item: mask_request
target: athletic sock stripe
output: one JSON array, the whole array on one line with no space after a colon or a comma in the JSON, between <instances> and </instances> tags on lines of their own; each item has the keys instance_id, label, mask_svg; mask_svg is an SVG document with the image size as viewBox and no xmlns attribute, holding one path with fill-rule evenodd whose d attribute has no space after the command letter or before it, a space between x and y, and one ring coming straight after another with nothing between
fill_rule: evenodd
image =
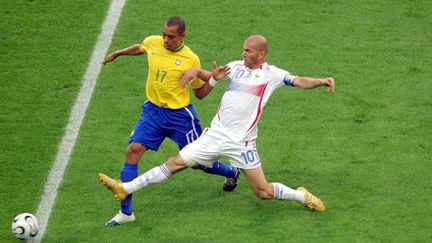
<instances>
[{"instance_id":1,"label":"athletic sock stripe","mask_svg":"<svg viewBox=\"0 0 432 243\"><path fill-rule=\"evenodd\" d=\"M169 171L164 164L160 166L160 168L162 172L166 177L166 178L170 178L172 175Z\"/></svg>"},{"instance_id":2,"label":"athletic sock stripe","mask_svg":"<svg viewBox=\"0 0 432 243\"><path fill-rule=\"evenodd\" d=\"M274 194L273 198L277 199L281 197L280 193L280 189L278 185L275 183L270 183L273 185L274 189Z\"/></svg>"}]
</instances>

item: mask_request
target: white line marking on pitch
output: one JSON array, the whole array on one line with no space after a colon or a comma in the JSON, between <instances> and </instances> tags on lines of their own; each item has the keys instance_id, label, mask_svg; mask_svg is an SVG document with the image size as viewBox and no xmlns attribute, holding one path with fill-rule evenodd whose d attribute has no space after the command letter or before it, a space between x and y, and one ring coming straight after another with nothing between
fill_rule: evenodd
<instances>
[{"instance_id":1,"label":"white line marking on pitch","mask_svg":"<svg viewBox=\"0 0 432 243\"><path fill-rule=\"evenodd\" d=\"M90 60L88 67L84 76L81 88L72 110L70 116L65 132L58 149L54 164L49 173L42 197L36 215L40 225L39 233L34 242L41 242L57 195L57 190L61 182L75 143L86 111L92 95L102 65L101 63L107 52L109 47L126 0L112 0L109 10L103 24L101 33L99 35Z\"/></svg>"}]
</instances>

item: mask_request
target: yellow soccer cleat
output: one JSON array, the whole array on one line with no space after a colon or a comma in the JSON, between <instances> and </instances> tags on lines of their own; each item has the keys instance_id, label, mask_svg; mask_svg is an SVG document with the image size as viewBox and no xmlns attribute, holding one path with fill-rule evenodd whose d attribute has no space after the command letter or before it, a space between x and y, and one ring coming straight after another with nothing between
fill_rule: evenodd
<instances>
[{"instance_id":1,"label":"yellow soccer cleat","mask_svg":"<svg viewBox=\"0 0 432 243\"><path fill-rule=\"evenodd\" d=\"M323 202L317 197L311 193L305 188L304 187L300 187L296 190L304 192L305 195L304 204L305 207L312 211L325 211L325 206Z\"/></svg>"},{"instance_id":2,"label":"yellow soccer cleat","mask_svg":"<svg viewBox=\"0 0 432 243\"><path fill-rule=\"evenodd\" d=\"M121 180L117 180L113 179L106 175L102 173L99 173L98 175L100 180L104 186L110 190L113 194L114 198L118 201L123 201L128 195L128 193L123 189L123 185Z\"/></svg>"}]
</instances>

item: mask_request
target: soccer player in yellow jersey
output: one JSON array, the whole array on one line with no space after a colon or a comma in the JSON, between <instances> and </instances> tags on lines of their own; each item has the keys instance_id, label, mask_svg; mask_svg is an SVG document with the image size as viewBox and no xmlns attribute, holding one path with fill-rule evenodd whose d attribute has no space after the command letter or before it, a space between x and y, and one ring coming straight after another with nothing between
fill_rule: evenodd
<instances>
[{"instance_id":1,"label":"soccer player in yellow jersey","mask_svg":"<svg viewBox=\"0 0 432 243\"><path fill-rule=\"evenodd\" d=\"M120 55L141 55L146 53L148 58L148 75L146 83L146 95L148 100L143 103L141 115L134 128L130 137L125 159L120 175L122 182L132 181L138 176L138 162L142 156L148 149L156 151L167 136L179 145L180 149L197 139L202 132L198 117L190 101L189 87L180 86L180 81L184 71L193 67L200 67L200 61L198 57L189 47L184 44L185 30L185 22L181 17L173 16L166 21L163 27L162 36L149 36L140 44L136 44L121 50L116 51L107 56L102 63L106 64L115 60ZM239 174L237 168L228 166L216 160L211 167L197 166L196 168L210 174L216 174L226 177L223 189L230 192L236 187ZM121 203L121 210L105 225L112 226L134 221L135 217L132 211L132 194ZM212 86L198 78L190 84L195 95L198 99L202 99L210 93ZM153 174L162 176L169 173L163 165L154 169Z\"/></svg>"}]
</instances>

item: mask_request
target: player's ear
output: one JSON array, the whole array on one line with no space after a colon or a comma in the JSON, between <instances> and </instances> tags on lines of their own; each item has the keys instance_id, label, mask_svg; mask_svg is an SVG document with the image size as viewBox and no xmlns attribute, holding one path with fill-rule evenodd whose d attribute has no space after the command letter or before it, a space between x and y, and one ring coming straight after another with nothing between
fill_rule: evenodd
<instances>
[{"instance_id":1,"label":"player's ear","mask_svg":"<svg viewBox=\"0 0 432 243\"><path fill-rule=\"evenodd\" d=\"M261 49L259 51L259 55L261 58L265 58L266 54L265 50Z\"/></svg>"}]
</instances>

